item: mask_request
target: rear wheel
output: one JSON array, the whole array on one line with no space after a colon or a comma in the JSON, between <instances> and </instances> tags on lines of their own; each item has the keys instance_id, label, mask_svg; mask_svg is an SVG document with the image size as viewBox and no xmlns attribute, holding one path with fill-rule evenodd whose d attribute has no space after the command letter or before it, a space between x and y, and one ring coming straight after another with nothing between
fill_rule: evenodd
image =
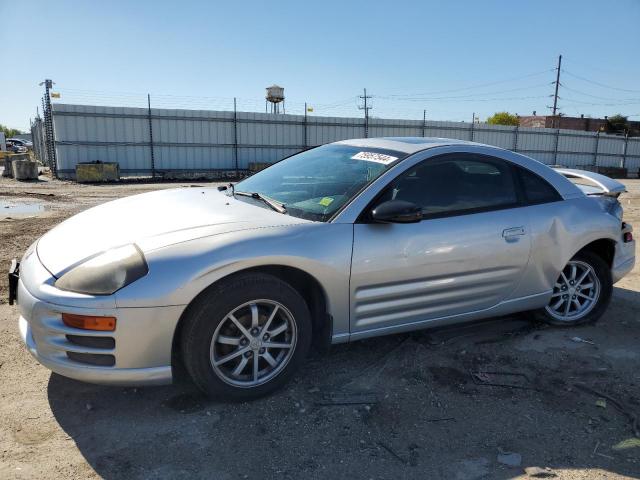
<instances>
[{"instance_id":1,"label":"rear wheel","mask_svg":"<svg viewBox=\"0 0 640 480\"><path fill-rule=\"evenodd\" d=\"M238 401L249 400L265 395L284 385L303 361L309 349L311 338L311 321L309 311L303 298L290 285L274 276L258 273L237 275L212 287L198 298L187 314L185 327L182 336L182 354L187 370L196 384L209 396L224 400Z\"/></svg>"},{"instance_id":2,"label":"rear wheel","mask_svg":"<svg viewBox=\"0 0 640 480\"><path fill-rule=\"evenodd\" d=\"M561 272L554 286L553 293L547 306L535 312L536 318L551 324L569 326L593 322L599 319L605 311L610 301L612 290L612 281L610 269L602 258L590 252L581 252L571 259Z\"/></svg>"}]
</instances>

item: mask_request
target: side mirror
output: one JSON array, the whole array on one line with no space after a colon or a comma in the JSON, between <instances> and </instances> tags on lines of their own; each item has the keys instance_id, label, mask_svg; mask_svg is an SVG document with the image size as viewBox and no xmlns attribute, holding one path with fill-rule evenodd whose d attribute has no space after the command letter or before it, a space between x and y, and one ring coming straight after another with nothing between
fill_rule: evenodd
<instances>
[{"instance_id":1,"label":"side mirror","mask_svg":"<svg viewBox=\"0 0 640 480\"><path fill-rule=\"evenodd\" d=\"M392 200L381 203L371 211L371 217L376 221L382 223L416 223L421 221L423 217L421 207L413 203L401 200Z\"/></svg>"}]
</instances>

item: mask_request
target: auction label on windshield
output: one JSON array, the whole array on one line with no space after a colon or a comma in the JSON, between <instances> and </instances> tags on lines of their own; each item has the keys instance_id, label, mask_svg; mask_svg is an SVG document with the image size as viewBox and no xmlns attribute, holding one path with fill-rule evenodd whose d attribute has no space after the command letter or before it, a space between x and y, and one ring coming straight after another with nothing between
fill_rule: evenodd
<instances>
[{"instance_id":1,"label":"auction label on windshield","mask_svg":"<svg viewBox=\"0 0 640 480\"><path fill-rule=\"evenodd\" d=\"M398 159L396 157L380 153L372 152L366 152L362 151L351 157L352 159L359 160L369 161L379 163L387 165Z\"/></svg>"}]
</instances>

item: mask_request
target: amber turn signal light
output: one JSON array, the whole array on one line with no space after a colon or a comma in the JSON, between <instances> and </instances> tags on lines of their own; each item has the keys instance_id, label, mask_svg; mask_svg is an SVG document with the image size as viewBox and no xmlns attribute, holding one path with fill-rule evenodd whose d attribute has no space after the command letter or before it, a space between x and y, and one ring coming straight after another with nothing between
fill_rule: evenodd
<instances>
[{"instance_id":1,"label":"amber turn signal light","mask_svg":"<svg viewBox=\"0 0 640 480\"><path fill-rule=\"evenodd\" d=\"M64 324L69 327L87 330L106 331L114 331L116 326L116 317L91 316L63 313L62 318Z\"/></svg>"}]
</instances>

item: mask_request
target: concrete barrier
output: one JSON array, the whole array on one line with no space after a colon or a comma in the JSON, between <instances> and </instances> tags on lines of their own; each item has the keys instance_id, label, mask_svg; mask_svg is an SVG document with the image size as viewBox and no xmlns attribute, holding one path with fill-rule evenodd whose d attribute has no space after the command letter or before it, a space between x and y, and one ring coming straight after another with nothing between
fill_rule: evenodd
<instances>
[{"instance_id":1,"label":"concrete barrier","mask_svg":"<svg viewBox=\"0 0 640 480\"><path fill-rule=\"evenodd\" d=\"M13 178L17 180L37 180L39 172L37 163L30 160L15 160L15 159L11 162Z\"/></svg>"},{"instance_id":2,"label":"concrete barrier","mask_svg":"<svg viewBox=\"0 0 640 480\"><path fill-rule=\"evenodd\" d=\"M9 177L9 178L13 177L13 173L12 162L15 160L29 160L29 154L9 154L6 152L1 152L2 157L0 157L4 159L4 169L2 175L4 177Z\"/></svg>"},{"instance_id":3,"label":"concrete barrier","mask_svg":"<svg viewBox=\"0 0 640 480\"><path fill-rule=\"evenodd\" d=\"M13 177L12 166L12 159L9 157L5 157L4 160L4 169L2 173L3 178L4 177L9 177L9 178Z\"/></svg>"},{"instance_id":4,"label":"concrete barrier","mask_svg":"<svg viewBox=\"0 0 640 480\"><path fill-rule=\"evenodd\" d=\"M601 166L597 168L597 172L603 175L607 176L611 178L621 179L628 178L628 172L626 168L618 167L605 167Z\"/></svg>"},{"instance_id":5,"label":"concrete barrier","mask_svg":"<svg viewBox=\"0 0 640 480\"><path fill-rule=\"evenodd\" d=\"M120 179L119 164L116 162L87 162L85 163L78 163L76 166L76 181L80 183L89 183L102 182L117 181Z\"/></svg>"}]
</instances>

